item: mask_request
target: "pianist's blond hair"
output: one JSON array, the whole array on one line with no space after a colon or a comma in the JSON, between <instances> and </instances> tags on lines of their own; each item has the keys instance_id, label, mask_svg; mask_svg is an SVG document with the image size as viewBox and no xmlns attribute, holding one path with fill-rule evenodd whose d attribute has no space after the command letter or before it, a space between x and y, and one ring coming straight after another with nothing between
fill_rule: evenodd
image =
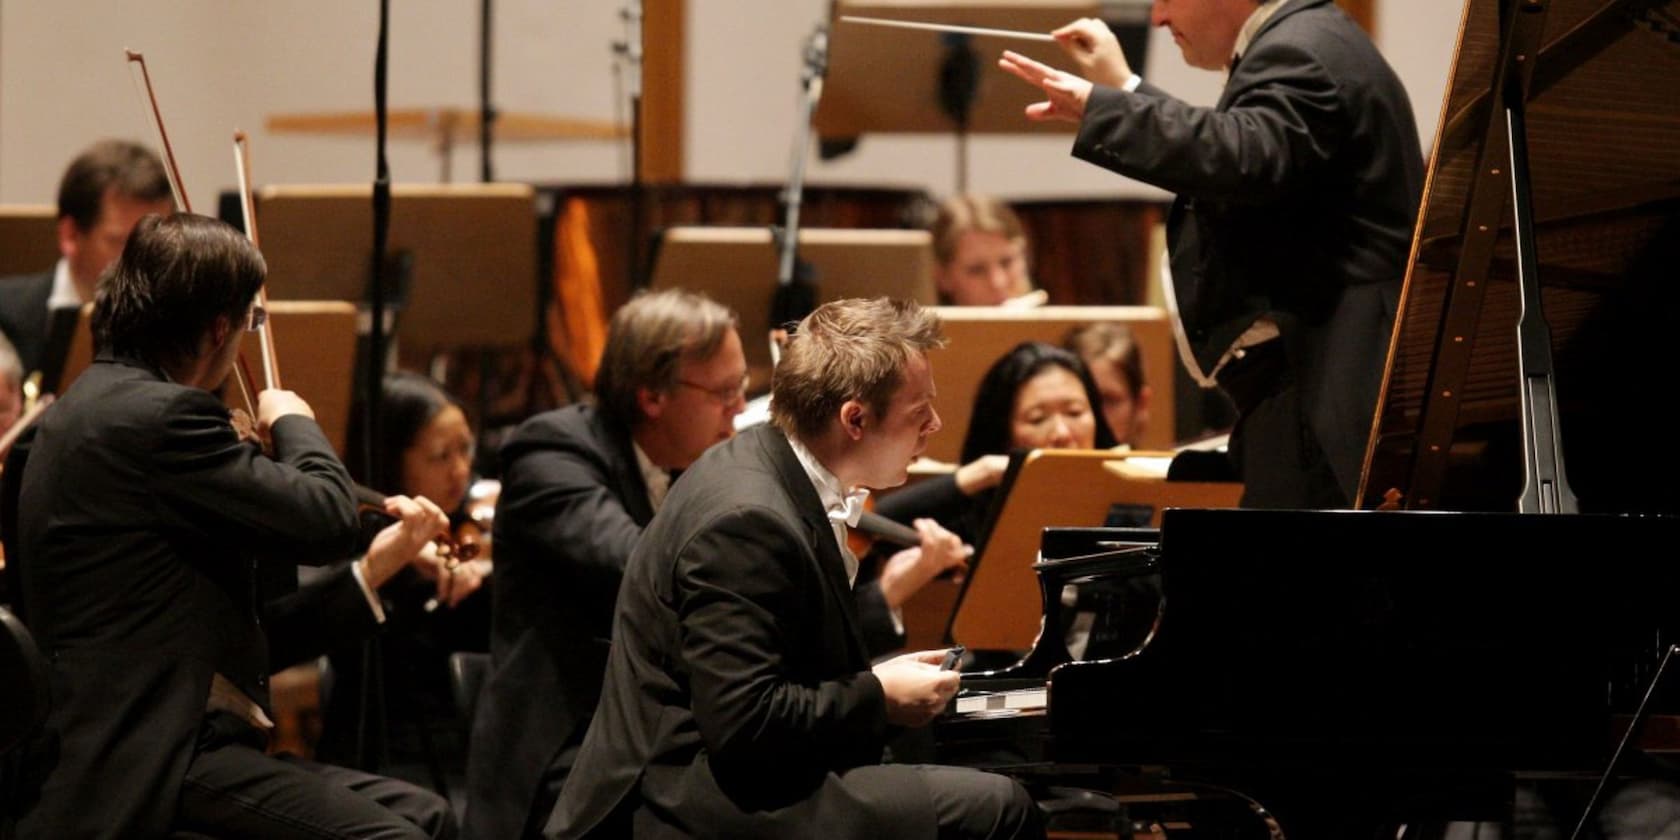
<instances>
[{"instance_id":1,"label":"pianist's blond hair","mask_svg":"<svg viewBox=\"0 0 1680 840\"><path fill-rule=\"evenodd\" d=\"M878 414L884 414L903 377L903 371L912 354L922 354L945 345L938 316L911 301L880 298L839 300L824 304L799 323L774 373L772 383L771 420L787 434L807 441L821 437L828 424L837 420L840 407L848 400L858 399Z\"/></svg>"}]
</instances>

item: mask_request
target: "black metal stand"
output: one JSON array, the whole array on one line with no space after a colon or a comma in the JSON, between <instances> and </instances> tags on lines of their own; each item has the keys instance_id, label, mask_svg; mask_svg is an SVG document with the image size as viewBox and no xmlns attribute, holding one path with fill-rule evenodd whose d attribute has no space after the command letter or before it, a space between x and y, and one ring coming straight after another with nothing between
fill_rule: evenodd
<instances>
[{"instance_id":1,"label":"black metal stand","mask_svg":"<svg viewBox=\"0 0 1680 840\"><path fill-rule=\"evenodd\" d=\"M493 32L492 19L492 0L480 0L480 50L479 95L480 117L479 122L480 176L481 182L488 183L494 181L492 147L494 134L493 125L497 115L491 99L492 79Z\"/></svg>"},{"instance_id":2,"label":"black metal stand","mask_svg":"<svg viewBox=\"0 0 1680 840\"><path fill-rule=\"evenodd\" d=\"M817 298L815 270L797 256L800 219L806 163L810 144L811 120L821 96L823 80L827 65L828 33L826 24L818 24L806 42L803 54L800 114L796 127L791 155L789 181L783 193L784 221L782 227L772 227L772 234L779 251L777 286L771 305L772 333L803 318L815 308Z\"/></svg>"},{"instance_id":3,"label":"black metal stand","mask_svg":"<svg viewBox=\"0 0 1680 840\"><path fill-rule=\"evenodd\" d=\"M939 104L942 111L954 121L956 128L956 166L954 183L958 195L968 191L968 152L970 119L974 102L978 92L980 65L970 35L958 33L944 33L940 39L946 52L939 68Z\"/></svg>"},{"instance_id":4,"label":"black metal stand","mask_svg":"<svg viewBox=\"0 0 1680 840\"><path fill-rule=\"evenodd\" d=\"M631 173L628 196L630 217L626 272L632 291L646 286L648 272L642 264L642 243L646 222L642 159L642 110L643 10L640 0L631 0L619 13L626 27L625 39L614 43L613 48L624 64L625 87L630 106Z\"/></svg>"},{"instance_id":5,"label":"black metal stand","mask_svg":"<svg viewBox=\"0 0 1680 840\"><path fill-rule=\"evenodd\" d=\"M1524 95L1518 77L1513 75L1504 96L1512 191L1513 233L1516 249L1521 312L1517 326L1522 428L1525 460L1525 484L1517 506L1521 513L1578 513L1578 505L1565 476L1551 346L1551 334L1543 312L1529 168Z\"/></svg>"},{"instance_id":6,"label":"black metal stand","mask_svg":"<svg viewBox=\"0 0 1680 840\"><path fill-rule=\"evenodd\" d=\"M383 368L385 357L385 317L388 267L385 255L388 247L391 201L391 181L387 153L388 44L390 0L380 0L374 79L376 135L376 176L372 186L373 248L370 263L369 297L371 320L363 402L363 474L374 488L386 486L388 477L379 475L379 459L374 456L376 444L383 439L380 427ZM385 725L380 643L376 635L363 644L356 731L354 762L362 769L375 772L382 762Z\"/></svg>"}]
</instances>

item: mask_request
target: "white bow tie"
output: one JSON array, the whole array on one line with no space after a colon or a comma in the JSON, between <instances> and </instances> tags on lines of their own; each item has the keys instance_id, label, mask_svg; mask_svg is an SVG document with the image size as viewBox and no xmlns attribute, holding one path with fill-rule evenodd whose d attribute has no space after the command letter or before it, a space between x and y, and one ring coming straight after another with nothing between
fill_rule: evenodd
<instances>
[{"instance_id":1,"label":"white bow tie","mask_svg":"<svg viewBox=\"0 0 1680 840\"><path fill-rule=\"evenodd\" d=\"M844 522L847 526L855 527L865 509L865 502L869 494L869 490L865 488L859 488L847 494L838 508L830 508L826 511L828 519L832 522Z\"/></svg>"}]
</instances>

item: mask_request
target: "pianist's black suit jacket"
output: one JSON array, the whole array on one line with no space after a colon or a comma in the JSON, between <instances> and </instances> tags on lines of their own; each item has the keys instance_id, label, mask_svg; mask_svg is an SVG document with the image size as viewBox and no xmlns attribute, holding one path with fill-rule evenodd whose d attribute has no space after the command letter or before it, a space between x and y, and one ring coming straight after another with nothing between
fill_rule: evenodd
<instances>
[{"instance_id":1,"label":"pianist's black suit jacket","mask_svg":"<svg viewBox=\"0 0 1680 840\"><path fill-rule=\"evenodd\" d=\"M934 833L934 816L928 801L915 802L888 817L866 803L905 799L903 789L877 790L840 772L880 762L887 728L881 683L873 676L841 556L817 492L780 431L760 425L710 449L680 480L632 553L615 612L613 645L600 706L546 833L551 837L581 837L632 812L637 836L894 836L914 825Z\"/></svg>"},{"instance_id":2,"label":"pianist's black suit jacket","mask_svg":"<svg viewBox=\"0 0 1680 840\"><path fill-rule=\"evenodd\" d=\"M1276 319L1301 393L1305 424L1324 450L1341 491L1351 500L1359 477L1422 189L1423 167L1412 109L1402 85L1363 32L1329 0L1285 0L1237 63L1215 108L1193 107L1146 83L1133 93L1100 86L1093 91L1072 152L1084 160L1177 193L1168 221L1173 278L1181 317L1197 360L1205 372L1260 315ZM1264 506L1301 506L1292 500L1258 500ZM1253 446L1300 446L1299 441L1275 440Z\"/></svg>"},{"instance_id":3,"label":"pianist's black suit jacket","mask_svg":"<svg viewBox=\"0 0 1680 840\"><path fill-rule=\"evenodd\" d=\"M632 551L653 516L628 429L589 406L576 405L540 414L522 424L500 450L504 473L493 534L496 553L492 647L494 669L476 709L468 766L470 801L463 832L470 838L518 838L536 804L535 827L540 829L552 802L543 792L569 770L567 749L580 743L599 699L620 582ZM872 654L902 645L877 583L863 587L856 593Z\"/></svg>"},{"instance_id":4,"label":"pianist's black suit jacket","mask_svg":"<svg viewBox=\"0 0 1680 840\"><path fill-rule=\"evenodd\" d=\"M178 793L205 711L212 675L219 672L267 709L270 669L325 650L327 633L371 628L375 620L347 568L315 588L271 600L270 593L296 588L295 564L343 559L355 551L358 529L349 476L313 420L284 416L273 426L274 460L237 440L220 401L206 391L170 383L159 371L139 364L102 357L42 416L22 473L17 515L22 597L27 622L52 665L52 707L45 736L31 751L50 768L39 797L20 822L20 836L130 837L163 835L173 817Z\"/></svg>"},{"instance_id":5,"label":"pianist's black suit jacket","mask_svg":"<svg viewBox=\"0 0 1680 840\"><path fill-rule=\"evenodd\" d=\"M22 275L0 278L0 331L10 340L20 357L25 375L40 369L48 338L49 319L47 305L55 272L49 271L43 274Z\"/></svg>"}]
</instances>

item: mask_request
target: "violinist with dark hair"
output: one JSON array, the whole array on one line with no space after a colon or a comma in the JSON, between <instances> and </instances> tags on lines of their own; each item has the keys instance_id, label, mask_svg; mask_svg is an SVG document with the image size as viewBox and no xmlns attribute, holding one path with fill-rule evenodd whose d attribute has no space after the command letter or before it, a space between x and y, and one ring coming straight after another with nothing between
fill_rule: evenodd
<instances>
[{"instance_id":1,"label":"violinist with dark hair","mask_svg":"<svg viewBox=\"0 0 1680 840\"><path fill-rule=\"evenodd\" d=\"M371 631L377 623L366 593L446 526L436 506L400 497L386 503L402 523L383 532L366 558L298 591L296 565L328 563L353 553L359 530L351 481L301 397L283 390L262 391L254 418L273 455L238 437L215 393L234 367L241 336L265 316L255 301L266 271L262 258L237 231L216 220L184 214L142 219L97 289L93 319L96 360L14 451L3 478L19 482L16 542L21 614L51 664L53 704L46 728L29 748L27 765L41 769L37 785L18 801L20 836L151 837L182 830L225 837L451 837L456 827L442 798L404 783L264 754L271 724L268 676L274 669L317 655L329 640Z\"/></svg>"}]
</instances>

